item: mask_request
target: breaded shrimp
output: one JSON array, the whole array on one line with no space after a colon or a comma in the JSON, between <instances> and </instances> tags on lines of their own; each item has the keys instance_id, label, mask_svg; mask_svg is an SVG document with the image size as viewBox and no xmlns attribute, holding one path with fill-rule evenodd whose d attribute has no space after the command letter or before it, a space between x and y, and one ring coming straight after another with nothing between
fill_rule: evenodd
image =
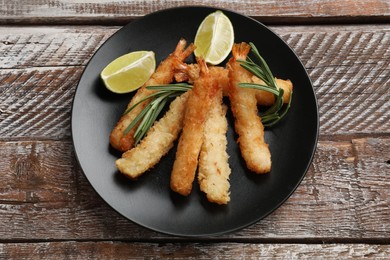
<instances>
[{"instance_id":1,"label":"breaded shrimp","mask_svg":"<svg viewBox=\"0 0 390 260\"><path fill-rule=\"evenodd\" d=\"M191 83L193 78L194 79L199 77L199 68L198 64L186 64L186 65L178 69L175 74L175 78L177 82L183 82L187 81ZM225 84L224 82L229 82L228 69L218 66L210 66L209 69L211 77L214 78L216 77L220 83L218 83L224 86L223 91L223 96L228 96L228 90L229 84ZM261 106L271 106L274 104L275 100L274 94L266 91L260 90L255 91L256 94L257 104ZM275 78L276 83L278 87L284 89L283 100L284 104L288 103L293 87L291 80L286 80ZM255 76L252 76L250 82L260 84L265 84L262 80Z\"/></svg>"},{"instance_id":2,"label":"breaded shrimp","mask_svg":"<svg viewBox=\"0 0 390 260\"><path fill-rule=\"evenodd\" d=\"M177 147L176 158L173 165L173 169L171 175L170 186L172 190L182 195L187 196L191 191L198 163L198 158L203 140L204 127L206 118L210 107L211 101L216 92L218 86L217 84L213 85L209 73L206 63L203 59L198 59L197 61L200 66L200 76L194 82L193 88L188 99L185 114L183 130Z\"/></svg>"},{"instance_id":3,"label":"breaded shrimp","mask_svg":"<svg viewBox=\"0 0 390 260\"><path fill-rule=\"evenodd\" d=\"M239 44L235 44L232 49L233 57L229 60L228 64L230 84L229 89L229 97L232 110L235 121L235 130L238 135L238 140L242 156L244 159L248 168L252 171L259 174L269 172L271 168L271 156L268 146L264 140L264 127L258 114L257 105L257 101L255 95L256 91L252 89L248 89L239 87L238 84L242 82L251 82L252 74L240 66L239 62L235 61L238 59L245 60L250 48L249 44L244 43Z\"/></svg>"},{"instance_id":4,"label":"breaded shrimp","mask_svg":"<svg viewBox=\"0 0 390 260\"><path fill-rule=\"evenodd\" d=\"M176 82L188 82L189 84L193 84L193 81L199 78L200 70L199 66L195 63L196 64L184 64L176 69L175 72L174 77Z\"/></svg>"},{"instance_id":5,"label":"breaded shrimp","mask_svg":"<svg viewBox=\"0 0 390 260\"><path fill-rule=\"evenodd\" d=\"M226 116L227 107L222 104L222 92L223 86L220 85L217 94L212 101L210 111L205 123L204 138L199 158L198 175L198 181L200 186L200 190L206 193L207 199L211 202L219 204L227 204L230 200L230 190L229 178L231 171L228 162L228 155L226 151L227 143L227 139L226 134L228 126ZM214 75L215 78L218 75Z\"/></svg>"},{"instance_id":6,"label":"breaded shrimp","mask_svg":"<svg viewBox=\"0 0 390 260\"><path fill-rule=\"evenodd\" d=\"M182 66L176 70L175 75L175 80L178 82L187 82L191 84L198 78L200 73L200 69L198 64L183 64L183 66ZM223 90L225 94L225 91L229 85L229 80L228 75L229 71L225 68L220 66L209 66L208 68L210 76L213 80L217 80L217 84L224 88Z\"/></svg>"},{"instance_id":7,"label":"breaded shrimp","mask_svg":"<svg viewBox=\"0 0 390 260\"><path fill-rule=\"evenodd\" d=\"M256 90L256 95L257 103L258 105L267 106L271 106L275 103L275 98L274 94L271 93L266 91L260 90ZM283 95L283 101L286 105L289 101L290 97L293 87L292 82L289 80L284 80L276 78L275 77L275 81L278 88L282 88L284 90ZM253 83L260 84L266 84L262 80L254 76L253 75L251 79Z\"/></svg>"},{"instance_id":8,"label":"breaded shrimp","mask_svg":"<svg viewBox=\"0 0 390 260\"><path fill-rule=\"evenodd\" d=\"M150 90L146 88L148 86L166 84L173 82L174 72L175 68L181 65L184 60L192 53L195 47L192 43L186 49L186 41L182 38L177 45L175 51L171 54L163 61L160 64L149 80L137 91L128 105L127 108L131 107L142 99L155 92L154 90ZM147 100L137 106L130 112L122 116L110 135L110 144L116 149L123 152L128 150L134 146L134 133L137 127L135 127L124 136L124 132L127 127L144 108L151 102Z\"/></svg>"},{"instance_id":9,"label":"breaded shrimp","mask_svg":"<svg viewBox=\"0 0 390 260\"><path fill-rule=\"evenodd\" d=\"M124 153L121 158L116 161L116 165L119 171L131 179L135 179L158 163L163 156L173 147L173 144L182 128L185 109L188 97L190 94L191 90L177 97L176 97L174 101L170 104L169 109L165 115L158 121L154 124L140 144Z\"/></svg>"}]
</instances>

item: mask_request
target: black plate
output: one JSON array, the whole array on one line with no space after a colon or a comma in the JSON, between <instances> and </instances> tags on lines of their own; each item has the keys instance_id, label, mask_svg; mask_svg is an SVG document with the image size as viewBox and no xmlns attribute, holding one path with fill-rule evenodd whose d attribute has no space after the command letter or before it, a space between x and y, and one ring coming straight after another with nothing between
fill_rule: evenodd
<instances>
[{"instance_id":1,"label":"black plate","mask_svg":"<svg viewBox=\"0 0 390 260\"><path fill-rule=\"evenodd\" d=\"M251 41L255 44L275 75L285 79L291 79L294 85L294 93L291 110L285 119L272 129L266 131L266 138L271 150L273 164L271 173L264 175L255 175L246 169L235 140L232 115L228 113L229 130L227 135L228 141L229 162L232 169L231 182L231 201L226 207L209 203L195 181L191 195L185 198L171 192L169 185L170 174L176 150L172 149L153 170L146 173L135 182L122 177L115 167L115 160L121 155L110 149L108 138L110 131L120 117L132 95L117 95L106 90L99 77L101 70L114 59L126 53L138 50L154 50L158 63L171 53L181 37L193 42L197 29L202 20L216 9L203 7L184 7L160 11L146 16L125 26L104 43L89 62L79 82L74 99L72 113L72 134L75 151L81 167L90 183L97 192L111 207L130 220L150 229L168 234L184 236L200 236L217 235L237 230L254 223L263 218L280 206L292 193L302 180L311 162L318 136L318 113L315 95L309 78L302 64L292 50L274 33L260 23L250 18L227 10L222 10L230 18L235 30L235 42Z\"/></svg>"}]
</instances>

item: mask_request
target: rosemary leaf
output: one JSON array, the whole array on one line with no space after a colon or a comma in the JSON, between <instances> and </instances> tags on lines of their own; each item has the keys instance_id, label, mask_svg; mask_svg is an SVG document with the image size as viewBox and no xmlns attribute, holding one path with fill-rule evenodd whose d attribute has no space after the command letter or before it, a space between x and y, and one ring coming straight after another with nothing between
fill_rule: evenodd
<instances>
[{"instance_id":1,"label":"rosemary leaf","mask_svg":"<svg viewBox=\"0 0 390 260\"><path fill-rule=\"evenodd\" d=\"M271 127L280 121L281 118L279 117L274 120L270 122L267 122L263 124L265 128L266 127Z\"/></svg>"},{"instance_id":2,"label":"rosemary leaf","mask_svg":"<svg viewBox=\"0 0 390 260\"><path fill-rule=\"evenodd\" d=\"M175 84L167 84L165 85L149 86L146 88L154 90L175 91L181 91L185 92L192 88L192 85L190 85L186 83L179 83Z\"/></svg>"},{"instance_id":3,"label":"rosemary leaf","mask_svg":"<svg viewBox=\"0 0 390 260\"><path fill-rule=\"evenodd\" d=\"M167 102L167 99L163 99L158 105L156 108L156 110L154 114L153 113L153 117L151 117L151 123L150 127L152 125L157 118L160 113L164 107Z\"/></svg>"},{"instance_id":4,"label":"rosemary leaf","mask_svg":"<svg viewBox=\"0 0 390 260\"><path fill-rule=\"evenodd\" d=\"M147 124L147 123L153 112L155 105L152 101L150 109L148 109L143 117L141 122L140 122L139 126L134 133L134 137L138 136L140 133L144 132L144 129Z\"/></svg>"},{"instance_id":5,"label":"rosemary leaf","mask_svg":"<svg viewBox=\"0 0 390 260\"><path fill-rule=\"evenodd\" d=\"M259 53L259 52L256 47L251 41L249 44L251 46L251 50L252 52L255 56L260 62L260 65L264 72L264 73L268 80L266 81L272 82L275 87L276 87L276 83L272 73L269 67L265 61Z\"/></svg>"},{"instance_id":6,"label":"rosemary leaf","mask_svg":"<svg viewBox=\"0 0 390 260\"><path fill-rule=\"evenodd\" d=\"M292 89L290 95L289 100L284 110L280 115L280 119L283 119L289 110L291 105L292 100L292 96L293 92Z\"/></svg>"},{"instance_id":7,"label":"rosemary leaf","mask_svg":"<svg viewBox=\"0 0 390 260\"><path fill-rule=\"evenodd\" d=\"M250 88L254 89L261 90L273 93L275 95L279 95L279 91L266 85L257 84L253 83L239 83L239 86L245 88Z\"/></svg>"},{"instance_id":8,"label":"rosemary leaf","mask_svg":"<svg viewBox=\"0 0 390 260\"><path fill-rule=\"evenodd\" d=\"M159 104L165 100L169 97L170 93L165 93L160 96L154 99L150 104L151 106L145 114L139 126L135 132L134 134L135 140L135 144L137 144L138 143L140 139L142 139L150 128L152 124L153 124L159 113L158 108Z\"/></svg>"},{"instance_id":9,"label":"rosemary leaf","mask_svg":"<svg viewBox=\"0 0 390 260\"><path fill-rule=\"evenodd\" d=\"M275 78L266 62L262 57L256 47L253 43L249 43L251 47L251 51L257 60L259 62L256 62L248 56L246 60L237 60L243 68L244 68L263 81L266 84L246 83L240 83L239 86L245 88L251 88L266 91L272 93L275 97L275 101L273 105L264 112L260 114L261 119L264 126L268 127L272 126L284 118L288 111L290 107L292 98L292 91L288 103L282 111L283 105L283 98L284 90L278 87L276 83Z\"/></svg>"},{"instance_id":10,"label":"rosemary leaf","mask_svg":"<svg viewBox=\"0 0 390 260\"><path fill-rule=\"evenodd\" d=\"M267 115L274 114L278 112L281 108L283 105L283 89L279 89L279 94L277 95L275 95L275 101L273 105L267 110L263 113L260 115L263 117Z\"/></svg>"},{"instance_id":11,"label":"rosemary leaf","mask_svg":"<svg viewBox=\"0 0 390 260\"><path fill-rule=\"evenodd\" d=\"M130 108L126 109L124 113L122 114L124 115L130 112L131 111L137 106L141 103L147 100L156 96L161 95L161 93L157 92L155 93L153 93L142 99L132 106Z\"/></svg>"},{"instance_id":12,"label":"rosemary leaf","mask_svg":"<svg viewBox=\"0 0 390 260\"><path fill-rule=\"evenodd\" d=\"M145 88L149 89L156 90L156 92L151 94L146 97L142 99L131 107L126 110L124 114L128 113L141 103L149 99L153 99L151 101L135 118L127 127L124 132L124 135L128 134L130 130L136 126L140 122L134 134L135 145L137 145L143 138L156 120L168 101L168 99L178 96L192 88L192 85L185 83L179 83L177 84L169 84L154 86L149 86Z\"/></svg>"},{"instance_id":13,"label":"rosemary leaf","mask_svg":"<svg viewBox=\"0 0 390 260\"><path fill-rule=\"evenodd\" d=\"M128 134L131 129L140 121L150 108L151 106L151 104L148 104L135 118L124 131L124 135Z\"/></svg>"},{"instance_id":14,"label":"rosemary leaf","mask_svg":"<svg viewBox=\"0 0 390 260\"><path fill-rule=\"evenodd\" d=\"M248 63L245 61L241 61L241 66L250 72L254 75L261 79L268 85L268 81L261 70L257 65L253 65Z\"/></svg>"},{"instance_id":15,"label":"rosemary leaf","mask_svg":"<svg viewBox=\"0 0 390 260\"><path fill-rule=\"evenodd\" d=\"M266 124L280 119L280 116L279 116L275 114L271 114L273 115L264 116L266 117L261 117L261 118L263 125L267 125Z\"/></svg>"}]
</instances>

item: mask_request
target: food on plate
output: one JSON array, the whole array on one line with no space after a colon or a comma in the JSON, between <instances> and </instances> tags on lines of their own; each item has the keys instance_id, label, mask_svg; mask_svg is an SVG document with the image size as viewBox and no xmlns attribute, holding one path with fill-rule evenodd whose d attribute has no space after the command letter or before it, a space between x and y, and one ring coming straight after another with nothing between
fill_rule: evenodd
<instances>
[{"instance_id":1,"label":"food on plate","mask_svg":"<svg viewBox=\"0 0 390 260\"><path fill-rule=\"evenodd\" d=\"M190 68L184 72L179 69L175 74L175 80L178 82L187 82L192 83L191 78L197 78L199 75L199 68L197 64L189 64L186 66ZM274 94L270 92L262 90L255 90L257 102L258 106L270 106L274 104L276 99ZM290 97L293 87L291 80L286 80L275 78L276 83L278 88L282 88L284 90L283 97L283 103L286 104L289 102ZM220 73L217 80L224 81L229 81L228 74L228 69L220 66L209 66L210 74L216 73ZM257 77L253 75L250 82L263 85L266 83ZM223 92L224 96L228 96L228 90L229 84L224 84Z\"/></svg>"},{"instance_id":2,"label":"food on plate","mask_svg":"<svg viewBox=\"0 0 390 260\"><path fill-rule=\"evenodd\" d=\"M273 93L262 90L256 90L256 94L255 94L257 101L258 105L265 106L272 106L275 102L275 96ZM283 93L283 104L287 104L289 101L293 86L291 81L289 80L284 80L276 78L275 77L276 84L278 88L282 88L284 92ZM263 81L256 76L252 76L252 82L258 84L264 85L266 83Z\"/></svg>"},{"instance_id":3,"label":"food on plate","mask_svg":"<svg viewBox=\"0 0 390 260\"><path fill-rule=\"evenodd\" d=\"M191 43L186 49L186 40L180 40L174 52L163 61L151 77L136 93L129 104L124 114L110 134L110 144L118 150L124 152L116 162L117 169L127 177L134 180L156 165L165 154L173 147L175 140L179 138L170 178L170 188L185 197L191 193L196 173L200 189L211 203L226 204L230 201L230 186L229 179L231 172L228 160L227 145L227 135L228 123L226 118L227 106L223 104L224 96L229 98L229 103L234 119L234 128L238 136L237 142L244 160L248 169L257 174L263 174L271 171L271 153L264 137L264 127L271 127L282 119L287 114L292 100L293 86L291 81L275 78L253 43L239 43L233 44L234 34L230 21L222 12L218 11L206 17L198 29L195 39L196 47ZM187 64L183 62L194 51L197 64ZM174 97L167 112L158 120L159 116L168 100ZM215 66L226 58L231 51L232 55L225 67ZM258 106L267 107L259 112ZM255 59L248 56L250 50Z\"/></svg>"},{"instance_id":4,"label":"food on plate","mask_svg":"<svg viewBox=\"0 0 390 260\"><path fill-rule=\"evenodd\" d=\"M197 48L196 48L194 52L196 57L203 57L207 63L214 65L221 63L229 54L231 50L232 46L234 42L234 32L232 24L227 16L219 10L208 15L202 22L198 28L195 38L194 43Z\"/></svg>"},{"instance_id":5,"label":"food on plate","mask_svg":"<svg viewBox=\"0 0 390 260\"><path fill-rule=\"evenodd\" d=\"M176 71L175 76L175 80L178 82L188 82L189 84L193 84L194 79L196 79L199 77L200 69L198 64L185 64L185 66L183 66ZM213 79L213 80L217 80L219 85L220 84L223 88L223 92L226 90L229 82L228 75L228 71L226 68L219 66L208 66L208 68L210 75Z\"/></svg>"},{"instance_id":6,"label":"food on plate","mask_svg":"<svg viewBox=\"0 0 390 260\"><path fill-rule=\"evenodd\" d=\"M155 59L155 55L153 51L136 51L121 56L116 59L107 65L101 72L100 76L104 83L107 89L115 93L123 94L124 93L128 93L137 89L143 85L150 77L153 73L155 69L156 63ZM128 80L130 78L133 80Z\"/></svg>"},{"instance_id":7,"label":"food on plate","mask_svg":"<svg viewBox=\"0 0 390 260\"><path fill-rule=\"evenodd\" d=\"M154 124L140 144L124 153L121 158L116 161L116 165L119 171L131 179L135 179L158 163L163 156L171 149L182 128L187 99L191 92L191 90L177 97L172 101L166 114Z\"/></svg>"},{"instance_id":8,"label":"food on plate","mask_svg":"<svg viewBox=\"0 0 390 260\"><path fill-rule=\"evenodd\" d=\"M228 162L226 131L227 127L226 114L226 108L222 103L222 95L228 96L235 121L235 129L239 136L237 141L248 169L256 173L265 173L271 170L271 157L268 147L264 139L264 127L261 120L266 118L266 122L273 124L279 121L286 113L291 102L292 92L292 83L288 80L275 79L270 71L266 72L266 64L256 65L250 60L245 60L250 50L261 59L253 45L242 43L233 45L232 51L233 56L229 61L226 68L219 66L207 66L203 59L197 58L198 64L186 64L182 62L178 63L173 73L176 82L187 82L193 84L179 83L144 87L150 94L145 96L130 108L132 109L147 101L151 103L139 111L136 117L143 116L140 128L146 117L151 125L161 110L149 118L148 116L156 101L160 100L157 106L164 105L167 98L179 95L171 104L167 113L151 127L146 136L136 147L126 152L116 162L118 170L131 179L135 179L157 164L162 157L170 150L182 129L175 160L171 174L171 185L172 190L186 197L191 192L197 169L200 189L206 194L208 201L219 204L227 204L230 200L230 188L229 177L231 172ZM259 117L257 107L261 103L270 106L263 117ZM264 95L262 100L257 99L256 95ZM262 70L262 74L256 73L256 70ZM287 99L287 105L283 106Z\"/></svg>"},{"instance_id":9,"label":"food on plate","mask_svg":"<svg viewBox=\"0 0 390 260\"><path fill-rule=\"evenodd\" d=\"M138 90L131 100L127 107L128 109L132 107L137 103L155 91L146 88L147 86L165 84L171 83L174 77L175 68L181 65L184 60L192 53L195 47L191 43L186 49L186 41L182 38L177 45L173 53L171 54L163 61L160 64L149 80ZM129 125L148 104L151 101L147 100L141 103L129 112L123 115L110 134L110 144L116 149L122 152L125 152L134 146L134 133L137 128L128 129Z\"/></svg>"},{"instance_id":10,"label":"food on plate","mask_svg":"<svg viewBox=\"0 0 390 260\"><path fill-rule=\"evenodd\" d=\"M197 169L199 152L202 146L205 122L213 97L217 93L218 84L214 84L210 76L206 63L202 58L198 58L197 61L200 68L200 73L198 78L194 80L193 88L188 99L184 119L182 132L178 144L175 160L173 164L173 168L171 173L170 186L173 191L185 196L191 192L196 170Z\"/></svg>"},{"instance_id":11,"label":"food on plate","mask_svg":"<svg viewBox=\"0 0 390 260\"><path fill-rule=\"evenodd\" d=\"M199 189L206 194L208 201L219 204L227 204L230 200L230 187L229 178L231 171L228 161L227 144L227 139L226 135L228 127L226 116L227 106L223 105L222 100L222 92L223 86L219 86L218 91L212 101L210 109L205 123L204 138L199 157L198 175Z\"/></svg>"},{"instance_id":12,"label":"food on plate","mask_svg":"<svg viewBox=\"0 0 390 260\"><path fill-rule=\"evenodd\" d=\"M240 148L241 154L245 161L248 169L256 173L260 174L269 172L271 169L271 155L268 146L265 142L264 137L264 127L258 114L257 101L255 95L256 90L245 88L241 88L238 83L245 82L250 82L252 77L251 73L243 68L237 60L246 60L248 54L251 48L249 44L243 43L233 45L232 52L233 56L229 61L227 65L229 72L229 76L230 82L228 94L233 115L235 119L235 131L239 136L237 141Z\"/></svg>"},{"instance_id":13,"label":"food on plate","mask_svg":"<svg viewBox=\"0 0 390 260\"><path fill-rule=\"evenodd\" d=\"M238 83L238 87L253 89L257 90L257 95L264 91L272 93L274 96L274 103L265 111L260 114L263 125L267 127L271 127L277 123L285 117L291 105L293 89L292 84L289 84L286 80L287 86L283 87L278 86L276 80L264 59L261 56L259 52L254 44L250 42L249 44L251 51L251 53L255 56L256 62L249 57L245 60L237 60L243 68L244 68L254 76L260 79L264 84L255 83L251 82L242 82ZM286 103L284 96L288 97L288 101ZM289 93L285 95L285 88ZM254 79L252 76L252 80ZM285 102L286 104L284 107Z\"/></svg>"}]
</instances>

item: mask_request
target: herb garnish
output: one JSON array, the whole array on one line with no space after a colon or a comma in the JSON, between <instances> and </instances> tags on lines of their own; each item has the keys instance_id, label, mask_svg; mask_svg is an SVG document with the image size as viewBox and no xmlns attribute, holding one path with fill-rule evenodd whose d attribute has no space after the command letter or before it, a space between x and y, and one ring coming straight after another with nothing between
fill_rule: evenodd
<instances>
[{"instance_id":1,"label":"herb garnish","mask_svg":"<svg viewBox=\"0 0 390 260\"><path fill-rule=\"evenodd\" d=\"M257 89L273 93L275 96L275 101L273 105L264 112L260 114L261 119L264 126L269 127L274 125L282 119L287 113L290 107L292 98L292 89L291 91L289 101L284 110L282 110L283 104L283 97L284 91L282 88L278 88L275 79L266 62L261 56L258 51L255 45L250 41L251 50L255 57L259 61L257 65L248 55L247 60L236 60L241 63L241 66L265 82L265 85L261 84L251 83L239 83L240 87Z\"/></svg>"},{"instance_id":2,"label":"herb garnish","mask_svg":"<svg viewBox=\"0 0 390 260\"><path fill-rule=\"evenodd\" d=\"M131 129L140 121L141 121L136 130L134 134L135 144L136 146L143 137L144 137L155 121L164 107L167 102L169 98L175 97L187 91L193 86L185 83L179 83L177 84L170 84L154 86L148 86L145 88L153 90L158 90L154 93L149 95L138 102L126 110L124 114L128 113L141 103L147 100L152 99L152 100L136 117L129 125L124 131L124 135L128 134Z\"/></svg>"}]
</instances>

